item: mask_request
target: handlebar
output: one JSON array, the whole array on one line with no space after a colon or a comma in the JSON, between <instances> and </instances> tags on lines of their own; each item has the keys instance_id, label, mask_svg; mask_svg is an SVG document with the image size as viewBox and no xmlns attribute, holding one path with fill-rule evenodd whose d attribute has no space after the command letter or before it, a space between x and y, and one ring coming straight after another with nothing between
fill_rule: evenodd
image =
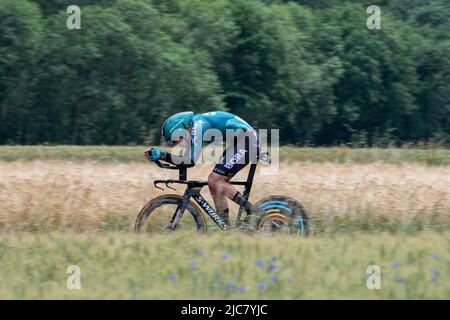
<instances>
[{"instance_id":1,"label":"handlebar","mask_svg":"<svg viewBox=\"0 0 450 320\"><path fill-rule=\"evenodd\" d=\"M202 187L208 184L208 182L206 181L201 181L193 180L189 181L183 180L176 180L172 179L166 180L161 180L157 179L159 180L154 180L154 186L159 189L163 190L165 190L157 185L163 183L167 186L166 187L174 190L176 190L168 185L170 184L185 184L190 186L191 187Z\"/></svg>"},{"instance_id":2,"label":"handlebar","mask_svg":"<svg viewBox=\"0 0 450 320\"><path fill-rule=\"evenodd\" d=\"M158 179L153 181L153 183L155 187L162 190L165 190L157 185L160 184L164 183L168 189L177 190L169 186L171 184L184 184L189 186L189 188L200 187L202 187L208 185L208 181L196 180L188 180L190 181L182 180L177 180L173 179L163 180ZM233 185L240 185L244 186L248 184L248 182L246 181L231 181L229 182Z\"/></svg>"},{"instance_id":3,"label":"handlebar","mask_svg":"<svg viewBox=\"0 0 450 320\"><path fill-rule=\"evenodd\" d=\"M166 169L178 170L183 168L183 166L171 165L173 164L166 163L162 163L158 160L154 161L152 161L156 164L161 168Z\"/></svg>"},{"instance_id":4,"label":"handlebar","mask_svg":"<svg viewBox=\"0 0 450 320\"><path fill-rule=\"evenodd\" d=\"M157 160L152 162L158 165L158 167L165 169L178 170L179 170L179 180L186 181L187 179L187 166L185 165L175 165L168 163L161 163L161 161Z\"/></svg>"}]
</instances>

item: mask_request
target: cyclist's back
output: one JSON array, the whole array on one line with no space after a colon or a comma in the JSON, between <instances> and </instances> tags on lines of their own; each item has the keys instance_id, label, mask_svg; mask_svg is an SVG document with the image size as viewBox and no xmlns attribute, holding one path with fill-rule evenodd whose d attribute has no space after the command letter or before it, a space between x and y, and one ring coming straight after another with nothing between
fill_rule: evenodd
<instances>
[{"instance_id":1,"label":"cyclist's back","mask_svg":"<svg viewBox=\"0 0 450 320\"><path fill-rule=\"evenodd\" d=\"M222 111L214 111L201 114L198 114L193 117L193 125L195 129L196 124L202 124L202 128L204 132L209 129L216 129L220 131L225 138L226 134L226 130L229 129L236 130L241 129L245 131L252 130L254 129L245 121L239 117L231 113Z\"/></svg>"}]
</instances>

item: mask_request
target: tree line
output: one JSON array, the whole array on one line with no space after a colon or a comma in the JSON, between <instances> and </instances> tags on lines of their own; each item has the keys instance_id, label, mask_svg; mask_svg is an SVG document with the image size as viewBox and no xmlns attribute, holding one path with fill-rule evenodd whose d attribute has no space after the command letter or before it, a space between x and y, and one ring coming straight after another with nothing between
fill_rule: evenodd
<instances>
[{"instance_id":1,"label":"tree line","mask_svg":"<svg viewBox=\"0 0 450 320\"><path fill-rule=\"evenodd\" d=\"M300 0L296 1L236 0L1 0L0 5L0 144L138 144L159 142L159 127L166 117L176 112L190 110L197 112L224 110L237 114L258 128L280 129L280 143L302 145L331 145L353 142L358 136L371 145L379 145L427 140L446 144L450 141L450 2L446 0L379 0L381 11L381 30L367 28L369 1L350 1ZM69 30L66 25L68 6L74 4L81 8L81 30Z\"/></svg>"}]
</instances>

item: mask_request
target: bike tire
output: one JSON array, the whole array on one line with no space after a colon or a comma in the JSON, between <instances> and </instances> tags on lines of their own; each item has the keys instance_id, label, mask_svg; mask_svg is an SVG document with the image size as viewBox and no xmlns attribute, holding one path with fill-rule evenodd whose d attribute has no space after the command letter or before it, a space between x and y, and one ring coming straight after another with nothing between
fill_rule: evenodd
<instances>
[{"instance_id":1,"label":"bike tire","mask_svg":"<svg viewBox=\"0 0 450 320\"><path fill-rule=\"evenodd\" d=\"M309 231L309 226L308 222L309 218L306 210L302 204L296 200L288 196L280 195L273 195L264 198L255 203L255 207L257 207L260 211L246 217L245 222L252 230L263 233L275 233L280 231L283 227L286 233L292 234L294 233L303 237L308 235ZM262 230L265 224L270 224L270 230Z\"/></svg>"},{"instance_id":2,"label":"bike tire","mask_svg":"<svg viewBox=\"0 0 450 320\"><path fill-rule=\"evenodd\" d=\"M168 195L163 195L153 199L144 206L139 213L135 222L135 232L141 233L146 230L143 230L147 220L155 214L155 210L160 208L163 206L173 205L177 206L181 205L183 199L182 196L172 194ZM207 226L205 218L200 209L190 200L183 214L183 219L189 212L193 220L192 224L196 226L196 231L202 233L207 231ZM167 221L167 226L170 221L171 220ZM170 210L175 213L174 209Z\"/></svg>"}]
</instances>

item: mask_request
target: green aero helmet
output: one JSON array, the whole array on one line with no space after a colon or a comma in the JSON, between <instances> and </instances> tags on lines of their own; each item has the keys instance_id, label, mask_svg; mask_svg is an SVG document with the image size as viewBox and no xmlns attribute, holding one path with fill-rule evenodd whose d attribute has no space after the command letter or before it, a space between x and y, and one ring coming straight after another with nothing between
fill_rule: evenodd
<instances>
[{"instance_id":1,"label":"green aero helmet","mask_svg":"<svg viewBox=\"0 0 450 320\"><path fill-rule=\"evenodd\" d=\"M171 137L173 132L178 129L187 129L194 116L194 112L188 111L187 112L183 112L177 113L167 118L163 125L161 129L161 134L167 141L171 141Z\"/></svg>"}]
</instances>

